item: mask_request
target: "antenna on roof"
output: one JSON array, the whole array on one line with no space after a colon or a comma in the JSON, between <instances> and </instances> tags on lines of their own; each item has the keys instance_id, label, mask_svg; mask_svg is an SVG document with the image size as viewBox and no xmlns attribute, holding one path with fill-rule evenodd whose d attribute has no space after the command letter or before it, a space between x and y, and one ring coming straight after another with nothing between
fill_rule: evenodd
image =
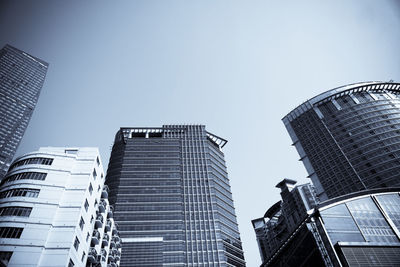
<instances>
[{"instance_id":1,"label":"antenna on roof","mask_svg":"<svg viewBox=\"0 0 400 267\"><path fill-rule=\"evenodd\" d=\"M390 79L389 82L394 82L394 80Z\"/></svg>"}]
</instances>

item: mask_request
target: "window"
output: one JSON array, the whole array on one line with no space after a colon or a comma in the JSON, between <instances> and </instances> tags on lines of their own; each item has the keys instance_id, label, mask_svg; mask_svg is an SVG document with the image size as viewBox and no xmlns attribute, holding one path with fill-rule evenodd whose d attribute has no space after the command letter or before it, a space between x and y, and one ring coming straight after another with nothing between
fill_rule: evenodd
<instances>
[{"instance_id":1,"label":"window","mask_svg":"<svg viewBox=\"0 0 400 267\"><path fill-rule=\"evenodd\" d=\"M1 182L2 186L3 184L17 180L40 180L44 181L47 174L46 173L32 172L24 172L22 173L18 173L10 176L2 180Z\"/></svg>"},{"instance_id":2,"label":"window","mask_svg":"<svg viewBox=\"0 0 400 267\"><path fill-rule=\"evenodd\" d=\"M92 224L94 219L93 215L92 214L90 223Z\"/></svg>"},{"instance_id":3,"label":"window","mask_svg":"<svg viewBox=\"0 0 400 267\"><path fill-rule=\"evenodd\" d=\"M93 171L93 176L95 180L97 177L97 173L95 169Z\"/></svg>"},{"instance_id":4,"label":"window","mask_svg":"<svg viewBox=\"0 0 400 267\"><path fill-rule=\"evenodd\" d=\"M100 166L100 161L98 156L96 159L96 161L98 166Z\"/></svg>"},{"instance_id":5,"label":"window","mask_svg":"<svg viewBox=\"0 0 400 267\"><path fill-rule=\"evenodd\" d=\"M86 211L88 211L89 204L86 198L84 206Z\"/></svg>"},{"instance_id":6,"label":"window","mask_svg":"<svg viewBox=\"0 0 400 267\"><path fill-rule=\"evenodd\" d=\"M11 166L9 169L9 171L10 171L16 167L24 165L33 164L50 165L52 164L53 160L54 159L49 158L45 158L35 157L37 158L32 158L24 159L13 164Z\"/></svg>"},{"instance_id":7,"label":"window","mask_svg":"<svg viewBox=\"0 0 400 267\"><path fill-rule=\"evenodd\" d=\"M26 197L30 197L37 198L39 194L40 190L38 189L20 188L16 189L13 189L1 192L0 193L0 198L6 198L18 196Z\"/></svg>"},{"instance_id":8,"label":"window","mask_svg":"<svg viewBox=\"0 0 400 267\"><path fill-rule=\"evenodd\" d=\"M84 262L85 256L86 255L84 251L82 255L81 261Z\"/></svg>"},{"instance_id":9,"label":"window","mask_svg":"<svg viewBox=\"0 0 400 267\"><path fill-rule=\"evenodd\" d=\"M31 212L32 208L28 207L2 207L4 208L0 208L0 216L16 216L25 217L29 217Z\"/></svg>"},{"instance_id":10,"label":"window","mask_svg":"<svg viewBox=\"0 0 400 267\"><path fill-rule=\"evenodd\" d=\"M88 233L87 232L86 241L87 243L89 239L90 238L90 234Z\"/></svg>"},{"instance_id":11,"label":"window","mask_svg":"<svg viewBox=\"0 0 400 267\"><path fill-rule=\"evenodd\" d=\"M74 265L74 263L71 258L68 265L68 267L73 267Z\"/></svg>"},{"instance_id":12,"label":"window","mask_svg":"<svg viewBox=\"0 0 400 267\"><path fill-rule=\"evenodd\" d=\"M83 230L84 225L85 223L83 218L81 216L79 225L81 230Z\"/></svg>"},{"instance_id":13,"label":"window","mask_svg":"<svg viewBox=\"0 0 400 267\"><path fill-rule=\"evenodd\" d=\"M7 266L13 253L13 252L4 251L0 251L0 262L6 266Z\"/></svg>"},{"instance_id":14,"label":"window","mask_svg":"<svg viewBox=\"0 0 400 267\"><path fill-rule=\"evenodd\" d=\"M21 234L22 234L23 228L11 227L0 227L0 238L20 238Z\"/></svg>"},{"instance_id":15,"label":"window","mask_svg":"<svg viewBox=\"0 0 400 267\"><path fill-rule=\"evenodd\" d=\"M74 243L74 247L76 250L77 252L79 247L80 242L78 238L76 236Z\"/></svg>"},{"instance_id":16,"label":"window","mask_svg":"<svg viewBox=\"0 0 400 267\"><path fill-rule=\"evenodd\" d=\"M98 190L98 193L101 189L101 186L99 184L97 192Z\"/></svg>"},{"instance_id":17,"label":"window","mask_svg":"<svg viewBox=\"0 0 400 267\"><path fill-rule=\"evenodd\" d=\"M78 150L76 149L69 149L65 150L65 153L68 154L76 155L78 152Z\"/></svg>"},{"instance_id":18,"label":"window","mask_svg":"<svg viewBox=\"0 0 400 267\"><path fill-rule=\"evenodd\" d=\"M93 190L92 184L90 182L89 189L90 194L92 194Z\"/></svg>"}]
</instances>

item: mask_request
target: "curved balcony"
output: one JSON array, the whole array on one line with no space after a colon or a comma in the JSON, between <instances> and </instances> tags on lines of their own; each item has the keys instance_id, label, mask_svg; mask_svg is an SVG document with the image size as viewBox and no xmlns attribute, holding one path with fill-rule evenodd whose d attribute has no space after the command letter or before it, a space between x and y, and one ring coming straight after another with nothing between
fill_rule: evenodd
<instances>
[{"instance_id":1,"label":"curved balcony","mask_svg":"<svg viewBox=\"0 0 400 267\"><path fill-rule=\"evenodd\" d=\"M113 208L110 204L109 209L107 214L107 218L113 218Z\"/></svg>"},{"instance_id":2,"label":"curved balcony","mask_svg":"<svg viewBox=\"0 0 400 267\"><path fill-rule=\"evenodd\" d=\"M111 231L110 230L112 226L112 223L110 219L107 219L107 221L105 227L105 232Z\"/></svg>"},{"instance_id":3,"label":"curved balcony","mask_svg":"<svg viewBox=\"0 0 400 267\"><path fill-rule=\"evenodd\" d=\"M113 261L115 261L115 257L114 256L111 252L110 250L108 257L108 261L109 263Z\"/></svg>"},{"instance_id":4,"label":"curved balcony","mask_svg":"<svg viewBox=\"0 0 400 267\"><path fill-rule=\"evenodd\" d=\"M108 198L109 188L106 184L105 186L104 184L101 196L103 198Z\"/></svg>"},{"instance_id":5,"label":"curved balcony","mask_svg":"<svg viewBox=\"0 0 400 267\"><path fill-rule=\"evenodd\" d=\"M103 247L101 250L101 261L105 262L107 258L107 252Z\"/></svg>"},{"instance_id":6,"label":"curved balcony","mask_svg":"<svg viewBox=\"0 0 400 267\"><path fill-rule=\"evenodd\" d=\"M92 263L97 263L97 257L98 259L97 255L98 256L96 249L94 247L90 247L89 250L89 251L88 255L87 260Z\"/></svg>"},{"instance_id":7,"label":"curved balcony","mask_svg":"<svg viewBox=\"0 0 400 267\"><path fill-rule=\"evenodd\" d=\"M112 235L114 235L118 234L117 228L114 227L112 231Z\"/></svg>"},{"instance_id":8,"label":"curved balcony","mask_svg":"<svg viewBox=\"0 0 400 267\"><path fill-rule=\"evenodd\" d=\"M99 241L101 237L99 231L95 229L93 232L92 237L92 245L96 245L99 244Z\"/></svg>"},{"instance_id":9,"label":"curved balcony","mask_svg":"<svg viewBox=\"0 0 400 267\"><path fill-rule=\"evenodd\" d=\"M106 201L104 200L100 200L99 207L99 211L102 213L104 213L106 209L107 205Z\"/></svg>"},{"instance_id":10,"label":"curved balcony","mask_svg":"<svg viewBox=\"0 0 400 267\"><path fill-rule=\"evenodd\" d=\"M109 240L109 235L106 233L105 233L102 240L102 245L104 246L108 246Z\"/></svg>"},{"instance_id":11,"label":"curved balcony","mask_svg":"<svg viewBox=\"0 0 400 267\"><path fill-rule=\"evenodd\" d=\"M102 215L100 214L98 214L96 218L95 225L96 229L97 228L103 227L102 226L104 222L104 219Z\"/></svg>"}]
</instances>

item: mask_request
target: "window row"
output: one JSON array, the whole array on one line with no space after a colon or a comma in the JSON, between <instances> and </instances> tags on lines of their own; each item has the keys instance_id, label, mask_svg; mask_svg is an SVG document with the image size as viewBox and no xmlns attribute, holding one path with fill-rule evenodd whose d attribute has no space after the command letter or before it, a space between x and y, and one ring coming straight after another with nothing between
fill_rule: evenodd
<instances>
[{"instance_id":1,"label":"window row","mask_svg":"<svg viewBox=\"0 0 400 267\"><path fill-rule=\"evenodd\" d=\"M21 234L22 234L23 228L13 227L0 227L0 238L20 238Z\"/></svg>"},{"instance_id":2,"label":"window row","mask_svg":"<svg viewBox=\"0 0 400 267\"><path fill-rule=\"evenodd\" d=\"M16 167L24 165L33 164L50 165L52 164L53 160L54 159L48 158L34 157L36 158L30 158L19 161L11 165L9 171L15 168Z\"/></svg>"},{"instance_id":3,"label":"window row","mask_svg":"<svg viewBox=\"0 0 400 267\"><path fill-rule=\"evenodd\" d=\"M18 173L10 176L4 179L1 183L2 184L3 184L17 180L22 180L26 179L31 180L45 180L45 179L47 175L46 173L32 172L25 172L21 173Z\"/></svg>"},{"instance_id":4,"label":"window row","mask_svg":"<svg viewBox=\"0 0 400 267\"><path fill-rule=\"evenodd\" d=\"M2 207L4 208L0 208L0 216L14 216L29 217L32 210L32 208L30 207Z\"/></svg>"},{"instance_id":5,"label":"window row","mask_svg":"<svg viewBox=\"0 0 400 267\"><path fill-rule=\"evenodd\" d=\"M15 196L30 197L37 198L39 194L40 190L39 189L21 188L16 188L18 189L13 189L1 192L0 193L0 199L2 198L17 197Z\"/></svg>"}]
</instances>

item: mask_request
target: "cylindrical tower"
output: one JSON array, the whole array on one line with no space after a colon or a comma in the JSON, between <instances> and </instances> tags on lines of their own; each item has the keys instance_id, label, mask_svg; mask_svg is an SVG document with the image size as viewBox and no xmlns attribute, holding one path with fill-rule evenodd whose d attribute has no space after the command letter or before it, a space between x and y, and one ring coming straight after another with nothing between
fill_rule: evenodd
<instances>
[{"instance_id":1,"label":"cylindrical tower","mask_svg":"<svg viewBox=\"0 0 400 267\"><path fill-rule=\"evenodd\" d=\"M283 118L284 123L305 167L316 188L319 199L324 200L349 193L367 189L386 187L400 186L400 84L389 82L364 82L345 86L333 89L319 95L305 102L296 108Z\"/></svg>"}]
</instances>

